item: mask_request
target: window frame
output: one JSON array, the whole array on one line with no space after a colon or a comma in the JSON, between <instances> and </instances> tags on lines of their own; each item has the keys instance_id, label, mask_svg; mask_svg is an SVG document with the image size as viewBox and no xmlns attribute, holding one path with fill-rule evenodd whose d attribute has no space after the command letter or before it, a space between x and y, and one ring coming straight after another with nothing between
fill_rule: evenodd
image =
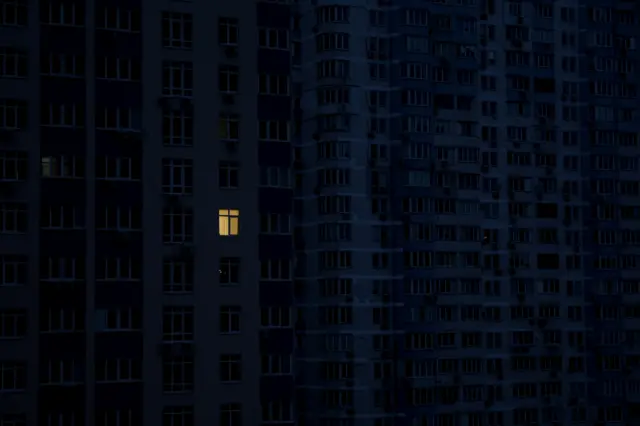
<instances>
[{"instance_id":1,"label":"window frame","mask_svg":"<svg viewBox=\"0 0 640 426\"><path fill-rule=\"evenodd\" d=\"M220 161L218 168L218 188L228 190L235 189L239 189L240 170L238 162Z\"/></svg>"},{"instance_id":2,"label":"window frame","mask_svg":"<svg viewBox=\"0 0 640 426\"><path fill-rule=\"evenodd\" d=\"M219 209L218 214L218 235L222 237L229 237L238 236L240 232L240 211L237 209Z\"/></svg>"},{"instance_id":3,"label":"window frame","mask_svg":"<svg viewBox=\"0 0 640 426\"><path fill-rule=\"evenodd\" d=\"M278 50L289 51L291 47L291 38L288 30L279 28L258 28L258 48L274 50Z\"/></svg>"},{"instance_id":4,"label":"window frame","mask_svg":"<svg viewBox=\"0 0 640 426\"><path fill-rule=\"evenodd\" d=\"M223 354L225 353L219 355L219 379L221 383L240 383L243 379L243 359L242 354L238 353L234 354Z\"/></svg>"},{"instance_id":5,"label":"window frame","mask_svg":"<svg viewBox=\"0 0 640 426\"><path fill-rule=\"evenodd\" d=\"M96 28L100 30L129 33L139 33L141 30L141 14L139 10L135 9L127 9L116 7L105 7L100 12L100 18L96 19Z\"/></svg>"},{"instance_id":6,"label":"window frame","mask_svg":"<svg viewBox=\"0 0 640 426\"><path fill-rule=\"evenodd\" d=\"M193 357L181 356L179 357L172 357L167 359L163 359L162 368L162 383L163 393L167 394L171 394L192 392L194 388L195 372Z\"/></svg>"},{"instance_id":7,"label":"window frame","mask_svg":"<svg viewBox=\"0 0 640 426\"><path fill-rule=\"evenodd\" d=\"M27 333L27 313L26 309L4 309L0 311L0 340L8 340L21 339L25 337Z\"/></svg>"},{"instance_id":8,"label":"window frame","mask_svg":"<svg viewBox=\"0 0 640 426\"><path fill-rule=\"evenodd\" d=\"M194 228L195 224L193 211L189 210L185 210L170 208L163 211L163 244L177 244L192 243L194 236Z\"/></svg>"},{"instance_id":9,"label":"window frame","mask_svg":"<svg viewBox=\"0 0 640 426\"><path fill-rule=\"evenodd\" d=\"M163 262L163 294L189 294L193 293L194 287L194 265L192 260L167 260ZM175 280L176 276L180 278L179 280Z\"/></svg>"},{"instance_id":10,"label":"window frame","mask_svg":"<svg viewBox=\"0 0 640 426\"><path fill-rule=\"evenodd\" d=\"M241 273L241 263L240 258L226 257L222 257L219 261L219 267L218 271L220 276L219 279L219 285L224 286L236 286L240 285Z\"/></svg>"},{"instance_id":11,"label":"window frame","mask_svg":"<svg viewBox=\"0 0 640 426\"><path fill-rule=\"evenodd\" d=\"M231 47L238 46L239 40L239 21L237 18L225 17L218 17L218 41L219 45Z\"/></svg>"},{"instance_id":12,"label":"window frame","mask_svg":"<svg viewBox=\"0 0 640 426\"><path fill-rule=\"evenodd\" d=\"M162 339L163 343L193 343L195 338L195 308L187 306L164 306L162 314Z\"/></svg>"},{"instance_id":13,"label":"window frame","mask_svg":"<svg viewBox=\"0 0 640 426\"><path fill-rule=\"evenodd\" d=\"M164 109L163 114L163 128L162 133L164 146L169 146L192 147L194 143L194 118L192 112L183 110L175 111L168 109Z\"/></svg>"},{"instance_id":14,"label":"window frame","mask_svg":"<svg viewBox=\"0 0 640 426\"><path fill-rule=\"evenodd\" d=\"M193 195L194 179L194 165L192 159L182 158L162 158L162 186L163 194L176 195Z\"/></svg>"},{"instance_id":15,"label":"window frame","mask_svg":"<svg viewBox=\"0 0 640 426\"><path fill-rule=\"evenodd\" d=\"M219 333L225 335L240 334L242 329L242 307L240 306L224 305L219 307Z\"/></svg>"},{"instance_id":16,"label":"window frame","mask_svg":"<svg viewBox=\"0 0 640 426\"><path fill-rule=\"evenodd\" d=\"M108 358L100 361L100 365L96 365L96 376L95 383L132 383L142 381L142 360L131 358ZM114 372L115 376L109 377Z\"/></svg>"},{"instance_id":17,"label":"window frame","mask_svg":"<svg viewBox=\"0 0 640 426\"><path fill-rule=\"evenodd\" d=\"M194 44L193 35L193 16L189 13L162 11L162 44L163 48L183 50L191 50Z\"/></svg>"},{"instance_id":18,"label":"window frame","mask_svg":"<svg viewBox=\"0 0 640 426\"><path fill-rule=\"evenodd\" d=\"M162 67L162 95L167 96L190 98L193 96L194 84L194 71L192 62L182 61L164 61Z\"/></svg>"},{"instance_id":19,"label":"window frame","mask_svg":"<svg viewBox=\"0 0 640 426\"><path fill-rule=\"evenodd\" d=\"M28 233L28 207L25 203L2 202L0 205L0 234L9 235L22 235Z\"/></svg>"}]
</instances>

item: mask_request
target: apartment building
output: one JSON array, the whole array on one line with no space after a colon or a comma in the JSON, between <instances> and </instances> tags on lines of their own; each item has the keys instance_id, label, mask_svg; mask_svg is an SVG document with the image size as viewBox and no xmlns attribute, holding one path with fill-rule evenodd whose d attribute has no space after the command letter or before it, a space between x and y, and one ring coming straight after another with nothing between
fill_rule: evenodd
<instances>
[{"instance_id":1,"label":"apartment building","mask_svg":"<svg viewBox=\"0 0 640 426\"><path fill-rule=\"evenodd\" d=\"M638 236L638 40L640 35L637 2L615 1L376 0L343 2L311 0L298 2L295 28L299 29L301 64L295 71L300 100L300 139L296 141L297 304L300 327L296 358L298 419L306 425L524 426L529 425L617 425L638 423L640 326L636 312L639 303Z\"/></svg>"},{"instance_id":2,"label":"apartment building","mask_svg":"<svg viewBox=\"0 0 640 426\"><path fill-rule=\"evenodd\" d=\"M235 426L292 422L294 385L291 359L294 337L290 309L293 300L291 215L294 197L288 172L293 161L289 125L292 115L288 84L290 66L289 34L290 6L276 3L126 0L0 1L0 344L0 426L46 425L53 426L214 425Z\"/></svg>"},{"instance_id":3,"label":"apartment building","mask_svg":"<svg viewBox=\"0 0 640 426\"><path fill-rule=\"evenodd\" d=\"M160 423L173 426L283 424L314 426L443 426L621 425L638 423L640 398L639 275L637 74L639 15L635 2L448 0L413 2L407 0L262 2L70 0L57 2L4 0L0 17L0 219L0 426L93 424L106 426Z\"/></svg>"}]
</instances>

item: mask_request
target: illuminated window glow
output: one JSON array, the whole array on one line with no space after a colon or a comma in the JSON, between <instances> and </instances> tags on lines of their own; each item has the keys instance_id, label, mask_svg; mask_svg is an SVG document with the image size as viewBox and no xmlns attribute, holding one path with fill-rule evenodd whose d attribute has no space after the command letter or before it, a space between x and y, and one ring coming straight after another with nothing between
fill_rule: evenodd
<instances>
[{"instance_id":1,"label":"illuminated window glow","mask_svg":"<svg viewBox=\"0 0 640 426\"><path fill-rule=\"evenodd\" d=\"M239 210L221 209L219 211L219 236L235 236L239 234Z\"/></svg>"}]
</instances>

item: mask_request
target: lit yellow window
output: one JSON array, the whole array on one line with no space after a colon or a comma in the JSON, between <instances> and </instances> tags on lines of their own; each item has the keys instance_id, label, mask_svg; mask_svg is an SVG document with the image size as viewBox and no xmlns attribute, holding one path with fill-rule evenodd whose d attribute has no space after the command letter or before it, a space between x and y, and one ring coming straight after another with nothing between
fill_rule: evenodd
<instances>
[{"instance_id":1,"label":"lit yellow window","mask_svg":"<svg viewBox=\"0 0 640 426\"><path fill-rule=\"evenodd\" d=\"M239 234L239 210L219 209L219 235L224 236L234 236Z\"/></svg>"}]
</instances>

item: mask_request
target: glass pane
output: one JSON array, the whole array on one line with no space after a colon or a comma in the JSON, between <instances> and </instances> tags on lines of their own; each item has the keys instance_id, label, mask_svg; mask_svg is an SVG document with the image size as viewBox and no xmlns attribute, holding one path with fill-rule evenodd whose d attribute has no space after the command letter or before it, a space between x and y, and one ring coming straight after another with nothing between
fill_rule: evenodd
<instances>
[{"instance_id":1,"label":"glass pane","mask_svg":"<svg viewBox=\"0 0 640 426\"><path fill-rule=\"evenodd\" d=\"M230 235L238 235L239 231L239 219L237 218L231 218L230 221Z\"/></svg>"},{"instance_id":2,"label":"glass pane","mask_svg":"<svg viewBox=\"0 0 640 426\"><path fill-rule=\"evenodd\" d=\"M225 216L219 216L219 235L225 236L229 235L229 218Z\"/></svg>"}]
</instances>

